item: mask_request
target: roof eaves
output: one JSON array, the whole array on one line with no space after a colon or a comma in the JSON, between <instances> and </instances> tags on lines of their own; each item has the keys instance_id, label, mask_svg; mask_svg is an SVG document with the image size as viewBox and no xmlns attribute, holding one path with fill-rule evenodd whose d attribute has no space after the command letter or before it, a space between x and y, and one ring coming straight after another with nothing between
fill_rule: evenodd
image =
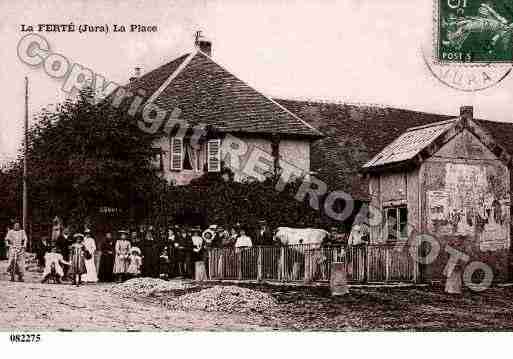
<instances>
[{"instance_id":1,"label":"roof eaves","mask_svg":"<svg viewBox=\"0 0 513 359\"><path fill-rule=\"evenodd\" d=\"M462 131L461 121L457 119L453 119L451 120L443 121L426 125L409 128L388 145L369 161L361 167L361 171L370 172L374 169L381 171L391 166L395 167L400 163L410 163L419 164L423 158L427 158L437 151L444 144L448 142L458 133ZM444 125L446 124L453 124L446 128L435 137L421 147L418 148L415 154L408 158L392 162L377 163L385 154L391 156L387 153L387 149L394 147L395 144L398 143L405 134L412 131L417 131L426 128Z\"/></svg>"}]
</instances>

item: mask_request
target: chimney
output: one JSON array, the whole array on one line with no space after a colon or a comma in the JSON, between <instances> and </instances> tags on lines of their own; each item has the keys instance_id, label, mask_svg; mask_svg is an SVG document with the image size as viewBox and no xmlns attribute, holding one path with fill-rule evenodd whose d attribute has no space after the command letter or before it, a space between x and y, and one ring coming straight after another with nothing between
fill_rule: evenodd
<instances>
[{"instance_id":1,"label":"chimney","mask_svg":"<svg viewBox=\"0 0 513 359\"><path fill-rule=\"evenodd\" d=\"M467 120L473 120L473 106L461 106L460 109L460 118Z\"/></svg>"},{"instance_id":2,"label":"chimney","mask_svg":"<svg viewBox=\"0 0 513 359\"><path fill-rule=\"evenodd\" d=\"M199 49L200 51L209 56L212 56L212 45L211 41L210 41L202 35L201 31L197 31L195 35L195 47Z\"/></svg>"},{"instance_id":3,"label":"chimney","mask_svg":"<svg viewBox=\"0 0 513 359\"><path fill-rule=\"evenodd\" d=\"M139 67L135 67L134 70L134 76L130 77L129 81L130 81L131 84L133 82L141 76L141 68Z\"/></svg>"}]
</instances>

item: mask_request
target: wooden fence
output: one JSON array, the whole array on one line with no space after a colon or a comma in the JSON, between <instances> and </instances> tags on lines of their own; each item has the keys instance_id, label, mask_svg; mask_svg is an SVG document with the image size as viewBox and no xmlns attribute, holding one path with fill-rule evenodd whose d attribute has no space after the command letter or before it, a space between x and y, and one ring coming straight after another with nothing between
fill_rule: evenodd
<instances>
[{"instance_id":1,"label":"wooden fence","mask_svg":"<svg viewBox=\"0 0 513 359\"><path fill-rule=\"evenodd\" d=\"M345 262L348 281L353 282L389 282L393 281L414 282L418 281L418 268L410 252L410 247L391 244L381 244L379 245L364 245L345 247L323 247L308 245L298 245L278 247L259 246L243 249L226 248L209 250L208 257L208 275L210 279L253 280L265 280L290 282L295 281L328 281L330 277L331 262Z\"/></svg>"}]
</instances>

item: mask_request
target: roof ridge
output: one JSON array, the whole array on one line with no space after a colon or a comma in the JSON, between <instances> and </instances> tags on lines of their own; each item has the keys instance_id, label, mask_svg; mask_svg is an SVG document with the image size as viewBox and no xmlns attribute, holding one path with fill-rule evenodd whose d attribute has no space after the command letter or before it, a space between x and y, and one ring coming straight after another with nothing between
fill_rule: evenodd
<instances>
[{"instance_id":1,"label":"roof ridge","mask_svg":"<svg viewBox=\"0 0 513 359\"><path fill-rule=\"evenodd\" d=\"M448 120L440 121L422 125L411 127L407 129L404 133L408 132L422 129L432 127L441 125L446 124L457 121L460 118L456 117Z\"/></svg>"},{"instance_id":2,"label":"roof ridge","mask_svg":"<svg viewBox=\"0 0 513 359\"><path fill-rule=\"evenodd\" d=\"M162 84L150 97L147 102L148 103L152 103L155 99L159 97L161 93L165 90L176 76L188 65L194 56L200 51L196 49L196 50L190 53L181 63L175 70Z\"/></svg>"},{"instance_id":3,"label":"roof ridge","mask_svg":"<svg viewBox=\"0 0 513 359\"><path fill-rule=\"evenodd\" d=\"M136 80L132 83L130 82L124 85L121 86L123 87L127 87L127 88L133 84L138 84L136 83L142 80L153 74L159 70L163 67L169 65L174 62L180 59L185 58L190 55L190 53L186 53L184 54L179 56L169 61L167 61L157 66L150 71L147 72L135 79Z\"/></svg>"},{"instance_id":4,"label":"roof ridge","mask_svg":"<svg viewBox=\"0 0 513 359\"><path fill-rule=\"evenodd\" d=\"M286 98L279 96L270 96L277 101L283 101L304 102L314 104L338 105L343 105L362 106L369 107L386 108L390 108L388 105L376 103L356 102L350 102L341 100L337 101L338 100L318 99L306 97L294 97Z\"/></svg>"},{"instance_id":5,"label":"roof ridge","mask_svg":"<svg viewBox=\"0 0 513 359\"><path fill-rule=\"evenodd\" d=\"M297 97L287 98L277 96L273 98L279 101L284 101L303 102L316 104L337 105L359 106L362 107L373 107L381 109L401 111L411 112L412 113L429 115L451 117L457 117L454 115L439 113L429 112L421 110L402 108L390 105L383 104L377 103L358 102L354 102L339 100L341 101L322 99L314 99Z\"/></svg>"}]
</instances>

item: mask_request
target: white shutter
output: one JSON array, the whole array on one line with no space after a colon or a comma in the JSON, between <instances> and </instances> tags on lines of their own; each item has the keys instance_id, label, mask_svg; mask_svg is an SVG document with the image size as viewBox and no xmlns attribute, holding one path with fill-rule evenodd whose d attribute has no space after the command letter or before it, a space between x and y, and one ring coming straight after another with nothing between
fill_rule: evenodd
<instances>
[{"instance_id":1,"label":"white shutter","mask_svg":"<svg viewBox=\"0 0 513 359\"><path fill-rule=\"evenodd\" d=\"M171 140L170 163L170 169L173 170L181 171L183 168L183 138L179 137L172 137Z\"/></svg>"},{"instance_id":2,"label":"white shutter","mask_svg":"<svg viewBox=\"0 0 513 359\"><path fill-rule=\"evenodd\" d=\"M207 145L207 152L208 172L220 172L221 168L221 139L213 139L208 141Z\"/></svg>"}]
</instances>

